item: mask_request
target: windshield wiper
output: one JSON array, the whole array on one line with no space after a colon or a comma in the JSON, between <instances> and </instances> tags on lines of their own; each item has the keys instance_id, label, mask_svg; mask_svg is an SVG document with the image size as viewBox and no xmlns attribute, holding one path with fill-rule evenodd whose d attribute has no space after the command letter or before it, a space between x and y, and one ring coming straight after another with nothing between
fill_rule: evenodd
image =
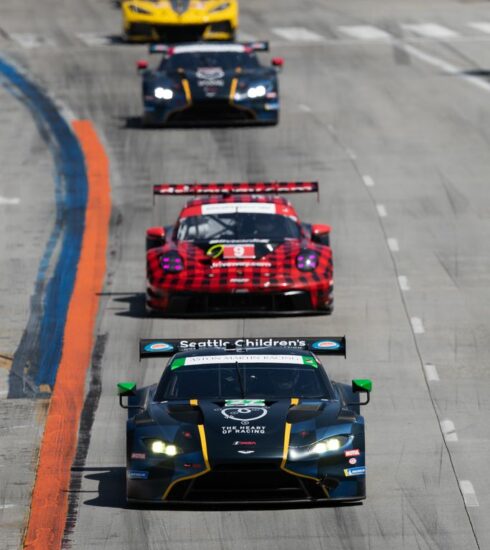
<instances>
[{"instance_id":1,"label":"windshield wiper","mask_svg":"<svg viewBox=\"0 0 490 550\"><path fill-rule=\"evenodd\" d=\"M235 361L235 365L237 376L239 382L241 394L242 399L245 399L245 393L243 385L243 383L240 371L238 365L238 361Z\"/></svg>"}]
</instances>

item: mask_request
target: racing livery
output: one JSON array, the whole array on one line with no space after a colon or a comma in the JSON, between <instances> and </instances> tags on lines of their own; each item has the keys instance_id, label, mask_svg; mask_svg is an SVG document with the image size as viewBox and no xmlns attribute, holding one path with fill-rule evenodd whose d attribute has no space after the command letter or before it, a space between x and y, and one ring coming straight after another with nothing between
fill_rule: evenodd
<instances>
[{"instance_id":1,"label":"racing livery","mask_svg":"<svg viewBox=\"0 0 490 550\"><path fill-rule=\"evenodd\" d=\"M203 40L233 40L238 26L238 0L123 0L121 4L123 23L123 35L128 41L135 42L158 41L169 42Z\"/></svg>"},{"instance_id":2,"label":"racing livery","mask_svg":"<svg viewBox=\"0 0 490 550\"><path fill-rule=\"evenodd\" d=\"M329 239L330 227L326 225L312 225L301 223L291 203L276 193L295 193L318 192L318 182L284 182L258 183L175 184L163 184L154 187L154 195L178 196L183 195L205 195L188 201L173 227L153 227L147 230L147 282L146 305L148 313L157 312L169 315L228 313L255 314L331 313L333 309L333 262Z\"/></svg>"},{"instance_id":3,"label":"racing livery","mask_svg":"<svg viewBox=\"0 0 490 550\"><path fill-rule=\"evenodd\" d=\"M150 70L145 60L138 61L137 66L142 75L142 89L144 113L142 121L144 125L175 125L212 123L277 124L279 115L279 97L277 71L283 62L282 58L272 58L272 68L261 65L255 52L268 50L268 42L256 42L252 43L205 43L170 46L159 44L150 46L150 53L164 53L161 62L155 69Z\"/></svg>"},{"instance_id":4,"label":"racing livery","mask_svg":"<svg viewBox=\"0 0 490 550\"><path fill-rule=\"evenodd\" d=\"M140 357L171 357L158 383L139 390L133 382L120 382L118 386L121 407L128 408L127 435L127 501L175 503L192 502L361 501L366 497L366 473L364 420L360 413L360 406L368 402L372 384L369 379L356 379L349 385L330 380L319 359L318 354L345 355L345 337L278 337L204 340L140 340ZM367 397L362 403L358 393L365 393Z\"/></svg>"}]
</instances>

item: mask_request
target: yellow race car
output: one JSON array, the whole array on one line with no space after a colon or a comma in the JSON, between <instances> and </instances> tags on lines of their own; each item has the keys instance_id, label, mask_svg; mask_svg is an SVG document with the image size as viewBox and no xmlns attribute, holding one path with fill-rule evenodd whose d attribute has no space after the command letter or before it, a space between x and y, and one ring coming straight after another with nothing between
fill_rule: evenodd
<instances>
[{"instance_id":1,"label":"yellow race car","mask_svg":"<svg viewBox=\"0 0 490 550\"><path fill-rule=\"evenodd\" d=\"M122 0L121 5L123 20L123 33L126 40L132 42L140 42L157 41L171 43L184 41L211 40L220 40L231 41L235 39L235 35L238 25L238 0Z\"/></svg>"}]
</instances>

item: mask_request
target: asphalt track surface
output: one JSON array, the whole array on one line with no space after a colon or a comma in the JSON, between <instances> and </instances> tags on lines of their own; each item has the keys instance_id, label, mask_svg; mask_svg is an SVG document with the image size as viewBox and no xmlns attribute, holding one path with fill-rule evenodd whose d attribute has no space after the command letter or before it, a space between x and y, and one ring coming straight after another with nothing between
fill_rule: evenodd
<instances>
[{"instance_id":1,"label":"asphalt track surface","mask_svg":"<svg viewBox=\"0 0 490 550\"><path fill-rule=\"evenodd\" d=\"M76 115L93 121L110 157L113 208L106 285L97 322L96 340L72 481L64 547L76 549L226 549L319 548L340 549L490 549L490 479L486 462L490 449L488 360L490 348L490 196L488 192L490 125L490 90L485 71L490 68L489 37L467 24L490 21L488 2L404 1L310 2L243 2L241 24L243 35L272 40L272 55L283 55L287 61L281 78L282 118L278 128L253 129L141 130L136 121L142 109L134 63L146 49L100 38L119 33L119 12L108 1L41 0L2 6L0 48ZM305 335L347 334L348 358L327 361L332 377L344 381L360 376L374 379L372 402L364 410L367 423L368 499L362 506L172 510L127 508L124 501L124 415L115 398L115 382L130 379L143 386L159 378L161 367L157 362L137 363L138 337ZM332 317L212 320L146 319L143 308L145 227L174 219L179 199L160 200L158 210L152 210L150 184L165 181L319 179L322 200L302 196L293 199L304 219L333 225L336 309ZM2 92L2 115L6 129L18 124L25 136L11 154L12 135L2 130L0 156L24 184L21 205L36 193L40 198L24 221L7 206L10 238L18 240L15 225L43 224L54 207L47 199L50 157L24 107ZM17 283L17 304L3 278L2 297L8 297L11 314L1 320L4 352L12 355L28 317L28 290ZM8 507L0 511L6 549L20 546L22 523ZM10 429L7 447L13 456L35 455L36 430L27 438ZM36 268L50 234L43 225L35 245L31 239L19 239ZM390 34L390 40L361 39L338 29L371 26ZM455 35L420 36L403 25L437 24ZM28 475L22 469L23 491L7 493L20 505L29 499ZM1 486L13 487L16 470L0 467ZM6 404L2 401L2 425L16 427ZM4 244L1 258L16 261L17 248ZM36 270L30 265L23 284L34 289ZM4 178L0 196L21 196L6 185ZM304 40L298 26L324 38ZM30 161L27 140L40 144ZM27 400L23 410L35 415ZM34 175L42 176L42 188Z\"/></svg>"}]
</instances>

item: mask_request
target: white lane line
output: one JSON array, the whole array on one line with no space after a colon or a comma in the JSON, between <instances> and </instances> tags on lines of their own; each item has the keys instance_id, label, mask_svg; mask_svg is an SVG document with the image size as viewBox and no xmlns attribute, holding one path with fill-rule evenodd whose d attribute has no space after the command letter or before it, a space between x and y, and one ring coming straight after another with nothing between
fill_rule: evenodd
<instances>
[{"instance_id":1,"label":"white lane line","mask_svg":"<svg viewBox=\"0 0 490 550\"><path fill-rule=\"evenodd\" d=\"M464 500L464 502L467 507L478 507L479 503L474 489L472 483L468 480L459 480L459 484Z\"/></svg>"},{"instance_id":2,"label":"white lane line","mask_svg":"<svg viewBox=\"0 0 490 550\"><path fill-rule=\"evenodd\" d=\"M57 46L55 42L52 38L30 33L10 33L11 38L16 42L22 47L26 49L32 49L45 46L53 47Z\"/></svg>"},{"instance_id":3,"label":"white lane line","mask_svg":"<svg viewBox=\"0 0 490 550\"><path fill-rule=\"evenodd\" d=\"M395 238L388 238L387 241L389 249L393 252L397 252L400 250L398 240Z\"/></svg>"},{"instance_id":4,"label":"white lane line","mask_svg":"<svg viewBox=\"0 0 490 550\"><path fill-rule=\"evenodd\" d=\"M289 41L296 42L325 42L325 38L322 36L308 29L301 27L275 27L277 28L272 28L272 32L281 37Z\"/></svg>"},{"instance_id":5,"label":"white lane line","mask_svg":"<svg viewBox=\"0 0 490 550\"><path fill-rule=\"evenodd\" d=\"M378 40L385 41L391 39L391 35L385 31L374 26L366 25L360 25L356 26L342 26L336 27L340 32L350 37L355 38L361 40Z\"/></svg>"},{"instance_id":6,"label":"white lane line","mask_svg":"<svg viewBox=\"0 0 490 550\"><path fill-rule=\"evenodd\" d=\"M413 331L416 334L422 334L426 331L425 330L422 320L418 317L411 317L411 319L410 319Z\"/></svg>"},{"instance_id":7,"label":"white lane line","mask_svg":"<svg viewBox=\"0 0 490 550\"><path fill-rule=\"evenodd\" d=\"M382 204L377 204L376 207L379 217L384 218L382 217L387 217L387 211L384 205Z\"/></svg>"},{"instance_id":8,"label":"white lane line","mask_svg":"<svg viewBox=\"0 0 490 550\"><path fill-rule=\"evenodd\" d=\"M441 39L454 38L458 36L458 33L444 26L433 23L422 23L420 24L401 24L402 28L420 36L430 38Z\"/></svg>"},{"instance_id":9,"label":"white lane line","mask_svg":"<svg viewBox=\"0 0 490 550\"><path fill-rule=\"evenodd\" d=\"M0 196L0 205L15 205L20 204L20 198L16 197L9 198L7 197Z\"/></svg>"},{"instance_id":10,"label":"white lane line","mask_svg":"<svg viewBox=\"0 0 490 550\"><path fill-rule=\"evenodd\" d=\"M471 22L467 25L477 30L487 34L490 34L490 23L488 22Z\"/></svg>"},{"instance_id":11,"label":"white lane line","mask_svg":"<svg viewBox=\"0 0 490 550\"><path fill-rule=\"evenodd\" d=\"M112 42L108 37L103 34L99 33L89 32L80 32L75 34L82 42L88 46L103 46L108 45Z\"/></svg>"},{"instance_id":12,"label":"white lane line","mask_svg":"<svg viewBox=\"0 0 490 550\"><path fill-rule=\"evenodd\" d=\"M16 507L18 506L15 504L2 504L1 506L0 504L0 509L6 509Z\"/></svg>"},{"instance_id":13,"label":"white lane line","mask_svg":"<svg viewBox=\"0 0 490 550\"><path fill-rule=\"evenodd\" d=\"M348 156L351 160L356 160L357 158L357 156L353 150L349 148L346 148L346 152Z\"/></svg>"},{"instance_id":14,"label":"white lane line","mask_svg":"<svg viewBox=\"0 0 490 550\"><path fill-rule=\"evenodd\" d=\"M426 363L428 364L424 364L424 368L426 379L430 382L440 381L440 379L436 368L435 365L434 365L430 363Z\"/></svg>"},{"instance_id":15,"label":"white lane line","mask_svg":"<svg viewBox=\"0 0 490 550\"><path fill-rule=\"evenodd\" d=\"M367 187L373 187L375 184L374 180L369 175L366 175L362 176L364 182Z\"/></svg>"},{"instance_id":16,"label":"white lane line","mask_svg":"<svg viewBox=\"0 0 490 550\"><path fill-rule=\"evenodd\" d=\"M455 427L454 423L449 419L445 419L440 421L440 425L446 442L457 442L458 438Z\"/></svg>"},{"instance_id":17,"label":"white lane line","mask_svg":"<svg viewBox=\"0 0 490 550\"><path fill-rule=\"evenodd\" d=\"M490 92L490 83L487 82L478 77L469 75L463 73L463 70L443 60L428 54L413 46L400 41L398 43L406 52L422 61L426 62L426 63L436 67L449 74L457 76L463 80L485 91Z\"/></svg>"},{"instance_id":18,"label":"white lane line","mask_svg":"<svg viewBox=\"0 0 490 550\"><path fill-rule=\"evenodd\" d=\"M398 275L398 280L400 288L403 291L409 291L410 289L407 277L402 275L400 275L399 277Z\"/></svg>"},{"instance_id":19,"label":"white lane line","mask_svg":"<svg viewBox=\"0 0 490 550\"><path fill-rule=\"evenodd\" d=\"M298 106L300 111L305 112L310 112L313 110L307 105L303 104L299 104Z\"/></svg>"}]
</instances>

